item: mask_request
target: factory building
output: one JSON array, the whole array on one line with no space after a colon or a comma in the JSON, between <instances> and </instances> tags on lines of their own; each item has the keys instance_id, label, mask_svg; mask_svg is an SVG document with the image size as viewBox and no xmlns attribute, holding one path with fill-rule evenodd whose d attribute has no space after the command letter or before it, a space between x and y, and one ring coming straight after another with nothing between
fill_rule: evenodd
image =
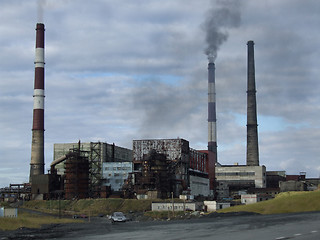
<instances>
[{"instance_id":1,"label":"factory building","mask_svg":"<svg viewBox=\"0 0 320 240\"><path fill-rule=\"evenodd\" d=\"M225 198L231 196L238 195L239 190L245 190L257 188L266 188L266 166L258 166L236 165L231 165L223 166L219 165L221 166L216 166L216 177L218 198L220 199Z\"/></svg>"},{"instance_id":2,"label":"factory building","mask_svg":"<svg viewBox=\"0 0 320 240\"><path fill-rule=\"evenodd\" d=\"M80 143L80 148L82 151L86 151L90 162L95 162L96 168L100 168L100 174L102 174L102 164L105 162L132 162L132 150L125 148L114 145L116 144L111 144L103 142L90 142L86 143ZM78 143L54 143L54 160L58 159L68 153L72 149L78 146ZM63 163L56 166L57 172L59 175L63 175L65 169Z\"/></svg>"},{"instance_id":3,"label":"factory building","mask_svg":"<svg viewBox=\"0 0 320 240\"><path fill-rule=\"evenodd\" d=\"M279 188L279 183L284 190L290 189L301 189L307 187L311 189L316 189L320 179L311 179L306 186L301 184L302 178L290 179L282 172L266 172L265 166L259 166L258 134L254 55L254 41L248 41L247 97L247 161L245 166L221 166L217 160L216 98L215 85L215 65L212 57L209 57L208 70L208 149L203 151L194 150L189 147L189 142L183 139L134 140L132 150L101 142L80 143L66 143L54 144L54 157L49 174L44 174L44 99L45 95L44 80L44 30L44 23L37 23L36 32L35 73L34 83L33 106L32 143L29 181L31 185L31 192L34 197L51 198L63 194L66 199L107 196L106 191L119 191L124 190L125 194L129 196L133 194L154 196L163 198L185 194L197 196L213 196L216 189L219 198L230 197L235 191L250 189L254 191L265 188Z\"/></svg>"},{"instance_id":4,"label":"factory building","mask_svg":"<svg viewBox=\"0 0 320 240\"><path fill-rule=\"evenodd\" d=\"M73 183L72 189L81 189L82 192L87 192L87 195L76 190L72 190L74 199L75 198L96 197L107 196L106 191L118 190L123 183L124 182L123 175L128 173L132 167L132 150L117 146L114 144L110 144L102 142L96 142L82 143L58 143L54 144L54 159L55 159L51 165L51 172L63 177L64 187L67 196L68 187L68 183ZM108 169L112 167L112 172L114 167L118 168L120 166L114 166L116 163L129 165L124 173L123 170L124 166L120 171L116 171L111 174ZM74 160L70 160L74 155L74 153L78 153ZM122 176L121 180L118 175L121 171ZM79 169L76 172L75 169Z\"/></svg>"},{"instance_id":5,"label":"factory building","mask_svg":"<svg viewBox=\"0 0 320 240\"><path fill-rule=\"evenodd\" d=\"M148 192L153 192L153 196L159 198L168 198L172 194L176 197L182 194L186 194L208 196L213 192L210 189L210 183L208 159L208 153L202 152L191 149L187 140L178 138L176 139L164 139L142 140L133 140L133 171L130 175L128 180L124 187L127 196L135 194L148 196Z\"/></svg>"}]
</instances>

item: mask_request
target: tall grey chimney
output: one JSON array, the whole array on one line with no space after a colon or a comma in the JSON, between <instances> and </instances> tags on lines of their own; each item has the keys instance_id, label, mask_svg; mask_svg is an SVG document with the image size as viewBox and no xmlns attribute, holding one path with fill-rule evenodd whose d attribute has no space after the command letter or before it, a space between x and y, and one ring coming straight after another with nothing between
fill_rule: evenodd
<instances>
[{"instance_id":1,"label":"tall grey chimney","mask_svg":"<svg viewBox=\"0 0 320 240\"><path fill-rule=\"evenodd\" d=\"M248 54L247 77L247 166L259 166L259 154L258 146L257 113L256 98L255 75L254 52L254 42L249 40L247 44L248 46Z\"/></svg>"}]
</instances>

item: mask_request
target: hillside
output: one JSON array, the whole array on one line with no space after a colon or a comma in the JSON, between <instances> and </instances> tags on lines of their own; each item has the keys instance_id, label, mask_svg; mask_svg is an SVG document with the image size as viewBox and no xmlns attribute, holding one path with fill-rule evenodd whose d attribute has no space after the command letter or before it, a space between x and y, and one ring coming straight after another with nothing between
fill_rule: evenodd
<instances>
[{"instance_id":1,"label":"hillside","mask_svg":"<svg viewBox=\"0 0 320 240\"><path fill-rule=\"evenodd\" d=\"M281 193L274 199L266 201L256 203L256 204L245 205L241 205L228 208L218 211L219 213L236 212L253 212L261 214L275 214L286 213L301 212L316 211L320 211L320 191L302 192L289 192Z\"/></svg>"},{"instance_id":2,"label":"hillside","mask_svg":"<svg viewBox=\"0 0 320 240\"><path fill-rule=\"evenodd\" d=\"M134 212L142 212L146 211L151 210L151 200L145 200L123 199L114 199L111 198L107 199L85 199L70 201L72 200L60 200L62 201L54 200L43 201L39 200L30 201L23 203L23 208L27 208L44 212L57 214L59 211L59 203L60 205L61 213L65 215L81 214L85 214L95 216L101 214L105 215L110 214L115 211L121 211L126 213L131 211Z\"/></svg>"}]
</instances>

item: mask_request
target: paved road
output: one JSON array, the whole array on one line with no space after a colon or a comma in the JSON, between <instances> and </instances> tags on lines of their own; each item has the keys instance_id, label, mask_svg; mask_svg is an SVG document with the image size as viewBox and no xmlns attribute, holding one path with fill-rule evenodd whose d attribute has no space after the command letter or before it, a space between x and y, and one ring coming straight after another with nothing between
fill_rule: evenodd
<instances>
[{"instance_id":1,"label":"paved road","mask_svg":"<svg viewBox=\"0 0 320 240\"><path fill-rule=\"evenodd\" d=\"M320 212L312 213L285 214L277 215L243 215L239 214L233 215L214 215L197 219L173 221L132 222L112 224L104 218L95 218L88 222L80 224L56 225L46 226L40 230L30 229L26 229L10 232L0 232L0 240L11 239L78 239L82 240L101 239L137 239L141 240L148 239L175 240L199 239L204 240L208 239L225 240L235 239L240 240L254 239L265 240L275 239L314 240L320 239Z\"/></svg>"},{"instance_id":2,"label":"paved road","mask_svg":"<svg viewBox=\"0 0 320 240\"><path fill-rule=\"evenodd\" d=\"M295 239L299 240L320 239L320 212L316 213L289 214L281 215L264 215L219 217L185 221L174 222L146 223L129 223L112 225L112 230L105 233L89 235L77 239L159 239L163 240L174 239L213 239L226 240L235 239L239 240L256 239L262 240L267 239Z\"/></svg>"}]
</instances>

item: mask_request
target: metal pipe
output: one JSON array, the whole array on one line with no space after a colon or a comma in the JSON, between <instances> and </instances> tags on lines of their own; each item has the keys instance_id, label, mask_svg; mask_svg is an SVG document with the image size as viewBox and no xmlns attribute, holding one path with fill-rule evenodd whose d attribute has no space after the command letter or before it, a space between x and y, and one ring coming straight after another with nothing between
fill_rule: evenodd
<instances>
[{"instance_id":1,"label":"metal pipe","mask_svg":"<svg viewBox=\"0 0 320 240\"><path fill-rule=\"evenodd\" d=\"M63 156L53 161L50 166L53 167L58 164L62 162L67 159L67 155L63 155Z\"/></svg>"}]
</instances>

